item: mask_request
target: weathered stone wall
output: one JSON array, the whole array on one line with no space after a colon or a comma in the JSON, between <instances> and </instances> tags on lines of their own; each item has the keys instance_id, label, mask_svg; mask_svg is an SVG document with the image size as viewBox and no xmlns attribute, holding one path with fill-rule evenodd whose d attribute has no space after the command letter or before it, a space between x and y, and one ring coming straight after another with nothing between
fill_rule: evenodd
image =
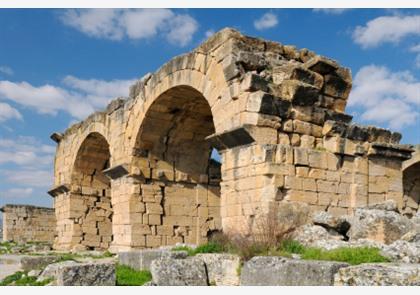
<instances>
[{"instance_id":1,"label":"weathered stone wall","mask_svg":"<svg viewBox=\"0 0 420 295\"><path fill-rule=\"evenodd\" d=\"M47 242L53 243L54 237L56 230L56 220L54 212L54 209L50 208L38 207L26 205L6 205L0 209L3 213L3 241L12 241L22 243L30 241Z\"/></svg>"},{"instance_id":2,"label":"weathered stone wall","mask_svg":"<svg viewBox=\"0 0 420 295\"><path fill-rule=\"evenodd\" d=\"M277 202L300 201L310 204L312 210L325 210L335 215L352 214L356 208L390 199L396 200L400 207L404 207L401 163L410 157L412 150L409 146L399 145L401 135L381 128L359 126L351 123L352 117L344 112L352 84L350 70L339 65L336 61L320 56L309 50L244 36L230 28L217 33L191 52L174 58L152 74L148 74L131 87L129 97L116 99L102 112L97 112L60 134L51 136L58 144L55 162L55 186L49 193L54 196L57 219L56 248L65 249L75 247L125 249L151 247L179 242L196 243L204 242L216 228L235 233L252 231L257 219L264 216ZM221 153L221 168L209 159L213 147Z\"/></svg>"}]
</instances>

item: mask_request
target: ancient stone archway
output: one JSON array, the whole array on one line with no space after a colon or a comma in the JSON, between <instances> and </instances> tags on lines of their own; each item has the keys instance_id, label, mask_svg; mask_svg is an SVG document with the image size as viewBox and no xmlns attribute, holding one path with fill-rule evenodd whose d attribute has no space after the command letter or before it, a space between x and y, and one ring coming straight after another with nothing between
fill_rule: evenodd
<instances>
[{"instance_id":1,"label":"ancient stone archway","mask_svg":"<svg viewBox=\"0 0 420 295\"><path fill-rule=\"evenodd\" d=\"M103 162L96 170L105 169L104 173L109 179L112 208L112 237L111 250L116 251L172 244L177 242L198 243L205 241L209 232L219 228L228 233L250 233L258 217L265 216L276 203L296 201L308 203L311 209L327 211L335 215L350 214L357 208L391 199L403 207L402 162L410 158L413 149L409 146L399 144L400 134L379 128L351 124L352 117L344 113L352 83L350 70L340 66L337 62L308 50L242 35L233 29L225 29L217 33L191 52L174 58L153 73L146 75L131 87L129 97L113 100L104 111L94 113L85 120L52 137L58 144L55 162L55 184L50 194L54 196L57 221L57 236L56 248L65 249L82 244L83 230L79 222L88 210L80 201L80 177L74 177L72 167L86 138L93 133L101 134L109 145L109 169ZM220 168L209 163L210 148L215 148L220 152L222 163ZM86 188L96 190L92 182Z\"/></svg>"}]
</instances>

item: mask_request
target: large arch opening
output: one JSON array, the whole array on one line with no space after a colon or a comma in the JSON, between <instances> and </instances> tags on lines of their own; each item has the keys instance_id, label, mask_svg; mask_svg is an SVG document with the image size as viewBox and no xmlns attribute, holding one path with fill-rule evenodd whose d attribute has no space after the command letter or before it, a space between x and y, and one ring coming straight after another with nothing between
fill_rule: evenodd
<instances>
[{"instance_id":1,"label":"large arch opening","mask_svg":"<svg viewBox=\"0 0 420 295\"><path fill-rule=\"evenodd\" d=\"M171 89L159 96L149 108L140 127L136 142L133 165L137 168L143 179L140 192L141 198L146 210L142 216L143 224L147 224L151 228L145 241L148 247L174 244L178 242L196 244L207 241L211 233L221 228L220 215L220 191L221 169L220 157L216 155L206 138L215 132L212 113L209 104L200 92L188 86L180 86ZM155 243L147 243L152 239Z\"/></svg>"},{"instance_id":2,"label":"large arch opening","mask_svg":"<svg viewBox=\"0 0 420 295\"><path fill-rule=\"evenodd\" d=\"M406 168L403 172L403 178L404 200L404 210L407 215L415 215L419 208L420 204L420 162L418 162Z\"/></svg>"},{"instance_id":3,"label":"large arch opening","mask_svg":"<svg viewBox=\"0 0 420 295\"><path fill-rule=\"evenodd\" d=\"M110 179L103 174L103 170L109 168L110 164L110 155L109 146L105 138L100 133L91 133L86 138L80 147L77 154L72 174L72 191L71 210L75 213L74 217L75 232L74 234L80 238L79 245L89 250L93 250L108 249L113 239L112 232L112 218L113 212L111 203L110 186Z\"/></svg>"}]
</instances>

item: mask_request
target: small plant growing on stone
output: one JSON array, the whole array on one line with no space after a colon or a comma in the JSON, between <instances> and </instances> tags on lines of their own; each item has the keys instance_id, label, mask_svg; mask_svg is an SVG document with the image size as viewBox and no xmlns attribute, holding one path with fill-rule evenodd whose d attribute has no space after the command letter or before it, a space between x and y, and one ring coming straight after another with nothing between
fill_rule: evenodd
<instances>
[{"instance_id":1,"label":"small plant growing on stone","mask_svg":"<svg viewBox=\"0 0 420 295\"><path fill-rule=\"evenodd\" d=\"M44 286L51 282L51 278L40 282L37 281L37 277L33 276L28 276L28 272L26 272L19 271L15 273L6 277L0 282L0 286Z\"/></svg>"},{"instance_id":2,"label":"small plant growing on stone","mask_svg":"<svg viewBox=\"0 0 420 295\"><path fill-rule=\"evenodd\" d=\"M152 280L152 276L150 272L145 270L141 271L137 271L127 266L117 264L116 269L116 285L119 286L141 286L148 282Z\"/></svg>"},{"instance_id":3,"label":"small plant growing on stone","mask_svg":"<svg viewBox=\"0 0 420 295\"><path fill-rule=\"evenodd\" d=\"M326 260L335 261L346 262L352 265L357 265L363 263L372 263L389 262L390 260L380 254L380 249L372 247L357 247L351 248L347 247L344 247L331 250L325 250L317 248L306 248L303 252L301 256L302 259L319 260Z\"/></svg>"}]
</instances>

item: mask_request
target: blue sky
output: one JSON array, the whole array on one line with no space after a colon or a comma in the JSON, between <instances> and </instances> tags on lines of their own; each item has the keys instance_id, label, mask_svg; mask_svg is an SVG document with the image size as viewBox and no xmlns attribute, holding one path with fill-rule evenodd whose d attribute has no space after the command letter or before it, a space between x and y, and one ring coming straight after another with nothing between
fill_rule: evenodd
<instances>
[{"instance_id":1,"label":"blue sky","mask_svg":"<svg viewBox=\"0 0 420 295\"><path fill-rule=\"evenodd\" d=\"M52 183L53 161L55 145L48 137L52 132L65 130L70 124L84 118L87 114L104 106L114 97L128 95L128 85L148 72L153 72L171 58L195 48L212 33L227 26L236 28L243 33L305 48L335 59L352 70L354 84L347 111L354 116L354 122L390 128L403 134L402 143L420 143L420 11L416 9L350 9L344 10L280 9L219 9L135 10L63 10L41 9L0 9L0 207L6 203L23 203L52 207L52 200L46 193Z\"/></svg>"}]
</instances>

